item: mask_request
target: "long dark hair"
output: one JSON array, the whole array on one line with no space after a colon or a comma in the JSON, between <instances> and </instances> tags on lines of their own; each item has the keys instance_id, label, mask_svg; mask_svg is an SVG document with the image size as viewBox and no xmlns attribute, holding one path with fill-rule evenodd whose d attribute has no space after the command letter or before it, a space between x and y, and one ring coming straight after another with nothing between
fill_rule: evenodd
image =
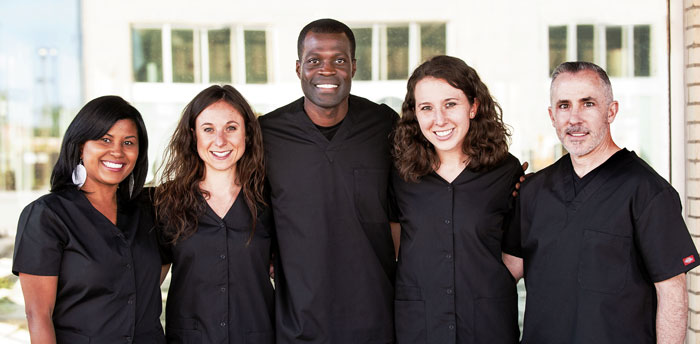
<instances>
[{"instance_id":1,"label":"long dark hair","mask_svg":"<svg viewBox=\"0 0 700 344\"><path fill-rule=\"evenodd\" d=\"M96 98L87 103L78 113L67 128L62 143L59 156L51 175L51 192L55 192L69 188L77 188L72 179L72 172L79 163L81 158L81 148L86 141L101 139L117 121L124 119L132 120L136 125L138 132L138 138L139 154L132 173L134 182L133 189L130 195L129 178L125 178L119 185L117 192L122 200L127 200L136 198L142 190L148 172L148 141L146 128L141 115L135 108L119 96L110 95Z\"/></svg>"},{"instance_id":2,"label":"long dark hair","mask_svg":"<svg viewBox=\"0 0 700 344\"><path fill-rule=\"evenodd\" d=\"M432 77L443 80L464 93L471 104L478 100L478 106L475 117L470 120L470 126L462 147L463 152L470 157L468 168L475 171L486 170L494 166L507 156L510 132L502 120L502 111L498 103L494 101L487 87L481 80L476 71L459 58L441 55L436 56L425 62L416 69L408 80L406 97L402 105L402 116L393 135L393 147L392 152L398 172L404 180L414 182L440 166L440 161L434 148L421 132L415 113L415 88L417 83L425 77Z\"/></svg>"},{"instance_id":3,"label":"long dark hair","mask_svg":"<svg viewBox=\"0 0 700 344\"><path fill-rule=\"evenodd\" d=\"M245 127L245 152L236 165L237 170L235 183L240 185L252 218L251 238L255 228L258 207L265 204L262 195L264 176L262 137L261 130L253 110L242 95L231 85L213 85L202 91L191 100L184 110L166 151L161 176L160 185L155 189L154 202L157 220L166 238L172 243L185 239L196 232L199 217L203 214L206 208L200 197L209 198L209 193L199 187L205 173L205 166L197 151L196 139L194 131L196 118L210 105L222 100L238 110L244 119Z\"/></svg>"}]
</instances>

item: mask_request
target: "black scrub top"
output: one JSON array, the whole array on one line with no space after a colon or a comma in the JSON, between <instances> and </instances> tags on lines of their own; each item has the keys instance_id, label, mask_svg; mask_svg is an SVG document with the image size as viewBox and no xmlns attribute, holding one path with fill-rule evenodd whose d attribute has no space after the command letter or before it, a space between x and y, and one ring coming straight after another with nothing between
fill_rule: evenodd
<instances>
[{"instance_id":1,"label":"black scrub top","mask_svg":"<svg viewBox=\"0 0 700 344\"><path fill-rule=\"evenodd\" d=\"M161 311L161 297L159 282L161 261L151 213L147 211L148 203L137 201L118 203L117 227L94 208L83 193L76 189L68 189L43 196L27 206L20 216L14 251L13 272L44 276L59 276L53 318L57 343L165 343L164 337L159 318Z\"/></svg>"},{"instance_id":2,"label":"black scrub top","mask_svg":"<svg viewBox=\"0 0 700 344\"><path fill-rule=\"evenodd\" d=\"M401 241L396 281L395 308L397 343L517 343L519 336L517 317L517 294L515 280L502 262L501 247L504 229L512 219L515 199L511 196L515 184L523 172L518 159L509 154L502 162L488 171L476 172L465 169L450 183L434 172L420 178L418 182L406 182L394 172L393 183L398 206L401 226Z\"/></svg>"},{"instance_id":3,"label":"black scrub top","mask_svg":"<svg viewBox=\"0 0 700 344\"><path fill-rule=\"evenodd\" d=\"M162 244L164 264L172 263L172 275L166 305L166 335L169 343L235 343L274 344L274 331L273 322L274 300L273 289L269 274L270 260L271 228L269 212L265 208L259 209L254 235L251 239L251 215L241 191L222 220L201 197L207 211L198 220L197 231L189 237L174 244Z\"/></svg>"},{"instance_id":4,"label":"black scrub top","mask_svg":"<svg viewBox=\"0 0 700 344\"><path fill-rule=\"evenodd\" d=\"M389 134L398 117L387 105L378 105L363 98L350 95L348 113L332 140L327 140L303 111L303 98L260 118L264 141L267 172L279 251L275 269L276 299L276 334L278 343L393 343L393 284L395 268L395 258L389 223L389 184L391 163Z\"/></svg>"},{"instance_id":5,"label":"black scrub top","mask_svg":"<svg viewBox=\"0 0 700 344\"><path fill-rule=\"evenodd\" d=\"M688 271L698 265L698 254L683 221L679 196L670 185L634 153L623 149L612 156L594 171L593 179L574 194L571 157L567 154L554 164L526 180L521 189L519 204L520 228L509 231L505 251L523 258L527 295L522 343L656 343L655 322L657 302L654 284Z\"/></svg>"}]
</instances>

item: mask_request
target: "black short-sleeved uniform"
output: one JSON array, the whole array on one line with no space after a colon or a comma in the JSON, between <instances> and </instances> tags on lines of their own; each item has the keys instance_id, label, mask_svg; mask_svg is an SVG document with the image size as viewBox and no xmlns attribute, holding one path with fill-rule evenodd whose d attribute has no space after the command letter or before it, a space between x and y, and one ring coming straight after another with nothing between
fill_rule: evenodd
<instances>
[{"instance_id":1,"label":"black short-sleeved uniform","mask_svg":"<svg viewBox=\"0 0 700 344\"><path fill-rule=\"evenodd\" d=\"M678 195L670 185L634 153L622 149L589 174L593 177L575 193L572 163L568 155L528 179L521 188L519 206L520 230L514 227L508 234L508 245L503 250L524 259L527 296L522 343L655 343L656 294L654 284L690 270L698 265L698 254L681 216L681 205Z\"/></svg>"},{"instance_id":2,"label":"black short-sleeved uniform","mask_svg":"<svg viewBox=\"0 0 700 344\"><path fill-rule=\"evenodd\" d=\"M206 212L199 217L197 231L189 237L174 244L161 244L165 263L172 263L172 276L166 306L166 335L169 343L242 343L269 344L274 343L274 331L273 322L274 300L273 289L269 274L270 261L271 227L269 212L264 208L260 209L252 239L251 234L251 215L241 191L223 219L213 211L202 197L201 201L205 204Z\"/></svg>"},{"instance_id":3,"label":"black short-sleeved uniform","mask_svg":"<svg viewBox=\"0 0 700 344\"><path fill-rule=\"evenodd\" d=\"M28 205L20 215L14 253L13 272L44 276L59 276L53 318L57 343L165 343L164 337L159 318L161 311L161 299L159 280L161 262L151 213L147 211L148 205L140 200L118 203L117 227L94 208L82 192L76 189L69 189L45 195Z\"/></svg>"},{"instance_id":4,"label":"black short-sleeved uniform","mask_svg":"<svg viewBox=\"0 0 700 344\"><path fill-rule=\"evenodd\" d=\"M276 296L276 334L278 343L393 343L393 285L395 266L394 252L389 223L389 184L391 164L389 135L398 117L387 105L378 105L363 98L350 95L348 113L330 143L314 125L303 110L304 97L260 118L265 147L266 165L279 252L275 270Z\"/></svg>"},{"instance_id":5,"label":"black short-sleeved uniform","mask_svg":"<svg viewBox=\"0 0 700 344\"><path fill-rule=\"evenodd\" d=\"M422 177L417 183L404 181L394 172L393 183L402 231L396 282L395 307L397 343L517 343L519 335L517 319L517 295L515 281L501 259L501 245L504 229L512 219L515 199L511 195L518 178L524 173L517 159L510 154L497 166L485 172L475 172L465 169L450 184L434 172Z\"/></svg>"}]
</instances>

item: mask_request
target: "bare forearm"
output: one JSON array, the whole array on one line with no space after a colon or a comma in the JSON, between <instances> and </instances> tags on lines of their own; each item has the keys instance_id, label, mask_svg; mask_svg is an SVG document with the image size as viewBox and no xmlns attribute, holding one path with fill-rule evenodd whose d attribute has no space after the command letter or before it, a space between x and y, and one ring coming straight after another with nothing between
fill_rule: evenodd
<instances>
[{"instance_id":1,"label":"bare forearm","mask_svg":"<svg viewBox=\"0 0 700 344\"><path fill-rule=\"evenodd\" d=\"M523 276L524 272L523 267L523 259L519 258L506 253L502 253L502 259L505 265L508 269L516 281L516 282L520 280Z\"/></svg>"},{"instance_id":2,"label":"bare forearm","mask_svg":"<svg viewBox=\"0 0 700 344\"><path fill-rule=\"evenodd\" d=\"M661 282L655 283L658 303L657 308L656 323L657 343L662 344L682 344L685 338L687 328L688 298L686 288L686 279L685 274L681 274L667 280Z\"/></svg>"},{"instance_id":3,"label":"bare forearm","mask_svg":"<svg viewBox=\"0 0 700 344\"><path fill-rule=\"evenodd\" d=\"M392 222L390 223L392 239L394 244L395 252L395 256L398 260L398 256L400 244L401 228L400 223Z\"/></svg>"},{"instance_id":4,"label":"bare forearm","mask_svg":"<svg viewBox=\"0 0 700 344\"><path fill-rule=\"evenodd\" d=\"M32 344L55 344L56 342L55 333L52 320L49 314L33 314L28 312L27 315L28 327Z\"/></svg>"}]
</instances>

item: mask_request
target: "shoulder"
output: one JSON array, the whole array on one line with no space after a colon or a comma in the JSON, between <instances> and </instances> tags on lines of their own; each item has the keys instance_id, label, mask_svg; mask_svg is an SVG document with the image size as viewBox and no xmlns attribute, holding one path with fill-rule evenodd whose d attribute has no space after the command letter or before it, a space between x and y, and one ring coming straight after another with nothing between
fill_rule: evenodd
<instances>
[{"instance_id":1,"label":"shoulder","mask_svg":"<svg viewBox=\"0 0 700 344\"><path fill-rule=\"evenodd\" d=\"M26 206L23 211L24 213L30 210L33 212L53 212L60 211L62 209L66 209L66 205L71 205L75 203L76 199L79 195L80 191L63 189L63 190L47 194L40 197Z\"/></svg>"},{"instance_id":2,"label":"shoulder","mask_svg":"<svg viewBox=\"0 0 700 344\"><path fill-rule=\"evenodd\" d=\"M670 202L671 201L680 205L680 198L677 192L669 182L661 176L649 165L632 151L626 153L628 156L625 164L621 169L624 175L622 177L624 182L631 183L634 190L633 197L634 208L640 211L647 208L658 195Z\"/></svg>"},{"instance_id":3,"label":"shoulder","mask_svg":"<svg viewBox=\"0 0 700 344\"><path fill-rule=\"evenodd\" d=\"M289 113L297 112L303 110L303 102L304 98L302 97L269 113L259 117L258 120L262 128L264 129L276 123L280 120L286 118Z\"/></svg>"},{"instance_id":4,"label":"shoulder","mask_svg":"<svg viewBox=\"0 0 700 344\"><path fill-rule=\"evenodd\" d=\"M514 156L510 153L507 153L503 160L499 163L499 167L507 169L507 170L516 172L518 174L523 174L522 167L522 166L518 158Z\"/></svg>"},{"instance_id":5,"label":"shoulder","mask_svg":"<svg viewBox=\"0 0 700 344\"><path fill-rule=\"evenodd\" d=\"M20 237L28 233L32 233L31 236L40 235L44 235L50 232L63 232L65 229L65 223L79 211L74 200L71 196L75 196L65 191L53 192L43 196L32 202L25 207L21 213L19 218L16 236ZM81 191L74 190L77 194Z\"/></svg>"},{"instance_id":6,"label":"shoulder","mask_svg":"<svg viewBox=\"0 0 700 344\"><path fill-rule=\"evenodd\" d=\"M362 97L356 96L351 94L349 97L349 111L351 111L355 114L362 116L368 116L390 122L392 123L398 120L398 115L395 111L385 104L378 104Z\"/></svg>"},{"instance_id":7,"label":"shoulder","mask_svg":"<svg viewBox=\"0 0 700 344\"><path fill-rule=\"evenodd\" d=\"M627 159L628 161L627 165L623 169L625 174L634 179L638 183L640 187L648 188L652 191L659 191L672 187L668 181L662 177L650 166L642 159L636 155L634 151L628 151L624 154L628 155Z\"/></svg>"},{"instance_id":8,"label":"shoulder","mask_svg":"<svg viewBox=\"0 0 700 344\"><path fill-rule=\"evenodd\" d=\"M551 181L559 173L561 169L563 164L571 164L570 156L566 154L557 161L541 170L526 178L526 180L522 183L521 188L521 194L530 194L535 192L545 184Z\"/></svg>"},{"instance_id":9,"label":"shoulder","mask_svg":"<svg viewBox=\"0 0 700 344\"><path fill-rule=\"evenodd\" d=\"M154 212L154 207L153 203L155 194L156 187L150 186L143 188L139 195L128 202L124 203L125 210L134 211L141 210L149 215L153 216Z\"/></svg>"}]
</instances>

